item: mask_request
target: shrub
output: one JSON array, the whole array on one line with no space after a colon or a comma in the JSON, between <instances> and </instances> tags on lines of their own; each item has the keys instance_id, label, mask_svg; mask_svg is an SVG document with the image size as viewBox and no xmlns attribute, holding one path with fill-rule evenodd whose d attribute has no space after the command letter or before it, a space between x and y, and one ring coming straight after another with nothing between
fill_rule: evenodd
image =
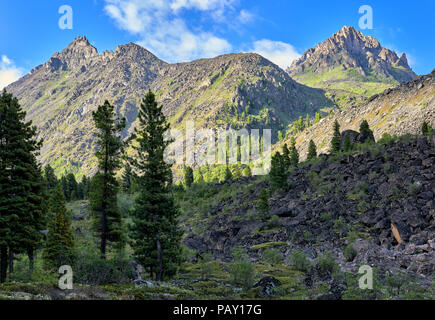
<instances>
[{"instance_id":1,"label":"shrub","mask_svg":"<svg viewBox=\"0 0 435 320\"><path fill-rule=\"evenodd\" d=\"M347 261L350 262L354 260L357 255L357 251L356 250L353 246L352 244L348 244L345 248L343 252L343 254Z\"/></svg>"},{"instance_id":2,"label":"shrub","mask_svg":"<svg viewBox=\"0 0 435 320\"><path fill-rule=\"evenodd\" d=\"M416 183L411 183L413 184L409 185L408 190L408 194L411 195L415 195L421 191L421 185Z\"/></svg>"},{"instance_id":3,"label":"shrub","mask_svg":"<svg viewBox=\"0 0 435 320\"><path fill-rule=\"evenodd\" d=\"M332 254L328 252L326 254L319 256L317 264L318 269L320 273L324 275L328 274L332 274L336 273L339 269L339 267Z\"/></svg>"},{"instance_id":4,"label":"shrub","mask_svg":"<svg viewBox=\"0 0 435 320\"><path fill-rule=\"evenodd\" d=\"M325 212L323 213L322 213L320 217L323 222L329 222L331 219L331 215L329 213Z\"/></svg>"},{"instance_id":5,"label":"shrub","mask_svg":"<svg viewBox=\"0 0 435 320\"><path fill-rule=\"evenodd\" d=\"M282 256L280 252L278 250L274 249L266 249L263 253L263 259L268 263L273 266L273 265L277 265L282 263Z\"/></svg>"},{"instance_id":6,"label":"shrub","mask_svg":"<svg viewBox=\"0 0 435 320\"><path fill-rule=\"evenodd\" d=\"M213 269L210 263L212 260L212 255L209 253L203 253L202 256L202 258L200 262L201 280L206 280L210 278L213 272Z\"/></svg>"},{"instance_id":7,"label":"shrub","mask_svg":"<svg viewBox=\"0 0 435 320\"><path fill-rule=\"evenodd\" d=\"M307 255L302 252L295 250L293 250L290 259L290 265L294 266L296 270L302 271L305 272L309 270L311 266L311 265L308 259L307 260Z\"/></svg>"},{"instance_id":8,"label":"shrub","mask_svg":"<svg viewBox=\"0 0 435 320\"><path fill-rule=\"evenodd\" d=\"M279 228L283 225L282 224L279 217L276 215L274 215L269 221L266 225L267 230L268 229L272 229Z\"/></svg>"},{"instance_id":9,"label":"shrub","mask_svg":"<svg viewBox=\"0 0 435 320\"><path fill-rule=\"evenodd\" d=\"M249 261L246 257L245 257L231 263L229 270L231 280L234 285L241 285L246 292L253 286L256 273L255 270L254 264Z\"/></svg>"}]
</instances>

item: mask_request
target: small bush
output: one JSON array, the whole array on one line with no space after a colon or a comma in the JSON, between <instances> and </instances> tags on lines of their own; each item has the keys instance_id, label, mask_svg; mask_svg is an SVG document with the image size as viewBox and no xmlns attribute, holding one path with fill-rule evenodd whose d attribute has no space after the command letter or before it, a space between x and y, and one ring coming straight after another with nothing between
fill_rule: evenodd
<instances>
[{"instance_id":1,"label":"small bush","mask_svg":"<svg viewBox=\"0 0 435 320\"><path fill-rule=\"evenodd\" d=\"M203 253L202 255L202 259L200 260L201 280L208 280L211 276L213 272L213 269L210 263L212 260L212 255L209 253Z\"/></svg>"},{"instance_id":2,"label":"small bush","mask_svg":"<svg viewBox=\"0 0 435 320\"><path fill-rule=\"evenodd\" d=\"M231 280L234 285L241 285L245 291L247 291L252 288L256 274L255 268L254 264L248 261L246 254L239 249L233 250L234 262L231 263L229 270Z\"/></svg>"},{"instance_id":3,"label":"small bush","mask_svg":"<svg viewBox=\"0 0 435 320\"><path fill-rule=\"evenodd\" d=\"M350 262L354 260L357 255L357 251L356 250L353 246L352 244L348 244L345 248L343 252L343 254L347 261Z\"/></svg>"},{"instance_id":4,"label":"small bush","mask_svg":"<svg viewBox=\"0 0 435 320\"><path fill-rule=\"evenodd\" d=\"M307 255L302 252L295 250L293 250L290 259L290 265L292 265L297 270L305 272L309 270L311 266L311 265L308 259L307 260Z\"/></svg>"},{"instance_id":5,"label":"small bush","mask_svg":"<svg viewBox=\"0 0 435 320\"><path fill-rule=\"evenodd\" d=\"M278 250L274 249L266 249L263 253L263 258L268 264L272 265L272 266L281 264L282 262L282 256L280 252Z\"/></svg>"},{"instance_id":6,"label":"small bush","mask_svg":"<svg viewBox=\"0 0 435 320\"><path fill-rule=\"evenodd\" d=\"M269 229L281 228L282 226L282 224L279 217L276 215L274 215L269 221L266 225L266 228Z\"/></svg>"},{"instance_id":7,"label":"small bush","mask_svg":"<svg viewBox=\"0 0 435 320\"><path fill-rule=\"evenodd\" d=\"M421 185L416 183L411 183L413 184L409 185L408 190L408 194L411 195L415 195L421 191Z\"/></svg>"},{"instance_id":8,"label":"small bush","mask_svg":"<svg viewBox=\"0 0 435 320\"><path fill-rule=\"evenodd\" d=\"M339 269L339 267L332 254L328 252L318 258L317 266L320 273L325 275L328 274L332 274L336 273Z\"/></svg>"},{"instance_id":9,"label":"small bush","mask_svg":"<svg viewBox=\"0 0 435 320\"><path fill-rule=\"evenodd\" d=\"M332 218L330 214L325 212L326 213L322 213L320 217L323 222L329 222L331 219Z\"/></svg>"}]
</instances>

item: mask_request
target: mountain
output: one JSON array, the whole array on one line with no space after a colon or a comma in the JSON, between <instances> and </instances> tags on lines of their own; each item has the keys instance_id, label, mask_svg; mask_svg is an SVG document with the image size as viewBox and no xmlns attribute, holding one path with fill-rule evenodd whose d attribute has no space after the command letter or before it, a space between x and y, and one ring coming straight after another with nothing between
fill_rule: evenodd
<instances>
[{"instance_id":1,"label":"mountain","mask_svg":"<svg viewBox=\"0 0 435 320\"><path fill-rule=\"evenodd\" d=\"M298 59L294 61L287 71L294 79L308 86L326 89L330 97L343 107L354 105L375 94L404 82L411 81L416 75L408 65L406 53L399 58L395 52L381 46L377 39L369 36L365 36L359 31L345 25L341 30L323 42L308 50Z\"/></svg>"},{"instance_id":2,"label":"mountain","mask_svg":"<svg viewBox=\"0 0 435 320\"><path fill-rule=\"evenodd\" d=\"M117 47L115 52L107 51L100 54L85 37L78 37L60 53L56 53L45 63L33 69L29 74L7 87L19 100L28 117L39 128L39 137L45 140L40 159L44 165L50 163L55 169L57 174L63 174L65 170L90 174L95 171L96 165L92 112L107 99L116 107L116 112L126 117L128 125L124 136L128 136L134 126L141 99L149 89L154 91L173 127L184 129L184 120L193 119L197 127L230 126L234 128L244 126L267 127L278 130L283 129L299 116L333 106L333 102L325 97L323 90L310 88L296 82L275 64L256 54L232 54L185 63L169 64L159 59L145 49L133 43Z\"/></svg>"},{"instance_id":3,"label":"mountain","mask_svg":"<svg viewBox=\"0 0 435 320\"><path fill-rule=\"evenodd\" d=\"M393 89L388 89L381 93L373 96L366 102L355 107L335 112L314 125L297 134L296 139L297 144L302 160L306 159L309 141L313 139L317 146L318 153L328 153L333 131L333 125L336 119L341 124L341 131L350 130L359 131L359 126L363 120L367 120L376 140L380 139L384 133L388 133L392 135L417 134L421 133L421 126L424 121L428 122L432 127L435 127L435 70L428 75L416 77L413 81L401 84L397 87Z\"/></svg>"}]
</instances>

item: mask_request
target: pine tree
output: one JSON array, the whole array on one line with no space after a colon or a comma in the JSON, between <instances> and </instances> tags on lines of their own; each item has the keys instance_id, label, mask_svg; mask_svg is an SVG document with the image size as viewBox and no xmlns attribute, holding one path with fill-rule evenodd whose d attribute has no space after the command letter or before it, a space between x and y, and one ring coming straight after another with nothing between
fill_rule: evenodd
<instances>
[{"instance_id":1,"label":"pine tree","mask_svg":"<svg viewBox=\"0 0 435 320\"><path fill-rule=\"evenodd\" d=\"M344 138L344 140L343 147L345 152L348 152L352 150L352 144L349 134L346 134Z\"/></svg>"},{"instance_id":2,"label":"pine tree","mask_svg":"<svg viewBox=\"0 0 435 320\"><path fill-rule=\"evenodd\" d=\"M121 187L123 192L129 194L133 193L132 192L132 180L133 178L132 169L129 163L128 162L125 166L124 171L122 175L121 182Z\"/></svg>"},{"instance_id":3,"label":"pine tree","mask_svg":"<svg viewBox=\"0 0 435 320\"><path fill-rule=\"evenodd\" d=\"M131 228L131 245L137 262L147 268L152 276L158 281L171 277L176 273L177 267L181 262L181 243L182 232L178 225L178 220L180 213L175 203L171 188L172 180L171 166L164 161L164 153L171 141L163 138L170 128L162 111L162 106L158 106L153 93L150 90L143 100L138 115L139 123L135 133L137 145L134 147L138 156L133 160L133 164L136 169L140 195L137 199L132 213L133 221Z\"/></svg>"},{"instance_id":4,"label":"pine tree","mask_svg":"<svg viewBox=\"0 0 435 320\"><path fill-rule=\"evenodd\" d=\"M315 114L315 118L314 123L316 124L320 122L321 118L321 116L319 112L316 112Z\"/></svg>"},{"instance_id":5,"label":"pine tree","mask_svg":"<svg viewBox=\"0 0 435 320\"><path fill-rule=\"evenodd\" d=\"M194 179L193 173L193 169L192 168L188 166L184 166L184 182L186 187L189 188L190 188L193 183Z\"/></svg>"},{"instance_id":6,"label":"pine tree","mask_svg":"<svg viewBox=\"0 0 435 320\"><path fill-rule=\"evenodd\" d=\"M280 131L279 129L278 134L278 139L279 141L283 141L284 139L281 129Z\"/></svg>"},{"instance_id":7,"label":"pine tree","mask_svg":"<svg viewBox=\"0 0 435 320\"><path fill-rule=\"evenodd\" d=\"M55 187L52 195L49 200L49 209L50 221L49 230L46 243L43 252L44 265L47 270L56 270L63 265L72 265L74 261L74 239L71 227L71 220L70 216L71 214L67 209L65 205L65 198L60 185Z\"/></svg>"},{"instance_id":8,"label":"pine tree","mask_svg":"<svg viewBox=\"0 0 435 320\"><path fill-rule=\"evenodd\" d=\"M291 157L290 152L287 146L287 144L284 144L282 148L282 151L283 163L286 169L286 170L290 167L291 163Z\"/></svg>"},{"instance_id":9,"label":"pine tree","mask_svg":"<svg viewBox=\"0 0 435 320\"><path fill-rule=\"evenodd\" d=\"M250 167L248 164L248 167L247 165L243 171L243 176L247 177L251 177L252 176L252 172Z\"/></svg>"},{"instance_id":10,"label":"pine tree","mask_svg":"<svg viewBox=\"0 0 435 320\"><path fill-rule=\"evenodd\" d=\"M310 116L308 113L306 116L306 126L307 128L311 126Z\"/></svg>"},{"instance_id":11,"label":"pine tree","mask_svg":"<svg viewBox=\"0 0 435 320\"><path fill-rule=\"evenodd\" d=\"M78 184L76 180L75 176L73 173L69 173L66 177L68 194L68 198L70 201L73 200L77 200L78 198Z\"/></svg>"},{"instance_id":12,"label":"pine tree","mask_svg":"<svg viewBox=\"0 0 435 320\"><path fill-rule=\"evenodd\" d=\"M427 122L425 120L422 125L421 131L423 135L428 135L429 131L429 127Z\"/></svg>"},{"instance_id":13,"label":"pine tree","mask_svg":"<svg viewBox=\"0 0 435 320\"><path fill-rule=\"evenodd\" d=\"M310 140L309 145L308 153L307 158L307 160L311 160L316 158L317 156L317 149L315 144L313 140Z\"/></svg>"},{"instance_id":14,"label":"pine tree","mask_svg":"<svg viewBox=\"0 0 435 320\"><path fill-rule=\"evenodd\" d=\"M285 167L282 155L278 152L277 152L272 156L271 161L271 169L269 174L271 190L274 191L281 189L286 190L288 185L287 182L287 168Z\"/></svg>"},{"instance_id":15,"label":"pine tree","mask_svg":"<svg viewBox=\"0 0 435 320\"><path fill-rule=\"evenodd\" d=\"M231 170L229 169L229 165L227 165L225 169L225 175L224 180L227 181L232 180L233 178L233 176Z\"/></svg>"},{"instance_id":16,"label":"pine tree","mask_svg":"<svg viewBox=\"0 0 435 320\"><path fill-rule=\"evenodd\" d=\"M259 199L257 201L257 208L261 216L264 221L268 220L270 217L269 198L269 194L266 188L264 188L260 191L259 195Z\"/></svg>"},{"instance_id":17,"label":"pine tree","mask_svg":"<svg viewBox=\"0 0 435 320\"><path fill-rule=\"evenodd\" d=\"M54 189L58 183L58 179L52 167L48 164L44 169L44 177L48 191L49 189L50 191Z\"/></svg>"},{"instance_id":18,"label":"pine tree","mask_svg":"<svg viewBox=\"0 0 435 320\"><path fill-rule=\"evenodd\" d=\"M372 136L373 138L373 132L369 127L367 120L363 120L361 124L360 125L360 129L359 131L361 136L363 140L360 142L362 143L366 142L369 138L370 140Z\"/></svg>"},{"instance_id":19,"label":"pine tree","mask_svg":"<svg viewBox=\"0 0 435 320\"><path fill-rule=\"evenodd\" d=\"M341 141L340 126L337 120L335 120L334 127L333 137L331 141L331 145L330 152L333 153L339 153L341 150Z\"/></svg>"},{"instance_id":20,"label":"pine tree","mask_svg":"<svg viewBox=\"0 0 435 320\"><path fill-rule=\"evenodd\" d=\"M0 282L4 282L7 276L8 256L8 249L13 252L25 250L32 259L34 248L39 244L40 238L39 229L43 224L43 182L40 167L35 158L42 145L42 141L35 140L36 128L32 126L31 122L25 122L26 113L20 107L18 100L4 90L0 98Z\"/></svg>"},{"instance_id":21,"label":"pine tree","mask_svg":"<svg viewBox=\"0 0 435 320\"><path fill-rule=\"evenodd\" d=\"M98 151L95 153L98 160L98 172L94 177L92 181L90 200L90 205L93 217L93 228L101 237L100 250L102 258L105 259L107 243L124 242L124 235L122 231L122 220L121 213L117 204L117 194L119 186L115 176L116 172L121 166L121 158L123 150L123 144L121 134L126 125L126 118L118 119L113 106L106 100L103 105L99 106L96 112L93 112L93 119L97 130L97 141Z\"/></svg>"},{"instance_id":22,"label":"pine tree","mask_svg":"<svg viewBox=\"0 0 435 320\"><path fill-rule=\"evenodd\" d=\"M295 166L297 166L299 162L299 155L298 151L296 147L296 141L294 137L292 137L290 143L290 150L289 148L290 156L290 165Z\"/></svg>"}]
</instances>

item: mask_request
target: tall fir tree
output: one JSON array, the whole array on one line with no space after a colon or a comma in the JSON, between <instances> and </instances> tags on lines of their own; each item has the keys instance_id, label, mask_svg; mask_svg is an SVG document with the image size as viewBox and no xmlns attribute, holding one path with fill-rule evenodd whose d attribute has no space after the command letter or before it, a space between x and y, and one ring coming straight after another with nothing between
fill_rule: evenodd
<instances>
[{"instance_id":1,"label":"tall fir tree","mask_svg":"<svg viewBox=\"0 0 435 320\"><path fill-rule=\"evenodd\" d=\"M132 213L133 221L131 228L131 244L136 260L148 270L152 278L154 275L157 282L175 275L178 266L181 262L181 238L183 233L177 224L180 212L175 203L171 185L172 181L171 165L166 163L164 157L165 150L172 141L164 138L170 127L162 111L162 106L158 106L153 93L149 91L143 100L138 115L139 123L135 133L137 145L133 146L138 155L133 160L133 164L136 170L140 195L137 199Z\"/></svg>"},{"instance_id":2,"label":"tall fir tree","mask_svg":"<svg viewBox=\"0 0 435 320\"><path fill-rule=\"evenodd\" d=\"M115 176L116 172L121 166L121 157L123 153L123 144L121 134L127 124L125 118L117 118L114 108L107 100L105 103L98 107L97 111L93 112L93 118L97 131L97 141L98 151L95 153L98 160L98 172L92 180L90 199L90 203L93 219L93 228L100 236L100 249L101 257L105 260L107 246L109 241L113 243L122 243L126 240L122 225L122 216L117 204L117 195L119 186Z\"/></svg>"},{"instance_id":3,"label":"tall fir tree","mask_svg":"<svg viewBox=\"0 0 435 320\"><path fill-rule=\"evenodd\" d=\"M290 167L291 163L291 157L290 152L287 146L287 144L284 144L282 148L282 151L283 163L286 169L288 169Z\"/></svg>"},{"instance_id":4,"label":"tall fir tree","mask_svg":"<svg viewBox=\"0 0 435 320\"><path fill-rule=\"evenodd\" d=\"M184 170L183 168L184 174L184 182L186 187L189 188L190 188L194 181L193 169L192 168L188 166L184 166Z\"/></svg>"},{"instance_id":5,"label":"tall fir tree","mask_svg":"<svg viewBox=\"0 0 435 320\"><path fill-rule=\"evenodd\" d=\"M288 186L287 179L287 169L285 166L282 155L278 152L276 152L273 156L272 154L271 163L271 169L269 175L271 191L275 191L280 189L285 190L286 190Z\"/></svg>"},{"instance_id":6,"label":"tall fir tree","mask_svg":"<svg viewBox=\"0 0 435 320\"><path fill-rule=\"evenodd\" d=\"M359 131L361 136L364 140L360 142L362 143L366 142L368 140L372 137L373 137L373 132L370 128L368 123L367 120L363 120L361 124L360 123L360 127Z\"/></svg>"},{"instance_id":7,"label":"tall fir tree","mask_svg":"<svg viewBox=\"0 0 435 320\"><path fill-rule=\"evenodd\" d=\"M313 140L310 140L309 145L308 153L307 158L307 160L311 160L316 158L317 156L317 148Z\"/></svg>"},{"instance_id":8,"label":"tall fir tree","mask_svg":"<svg viewBox=\"0 0 435 320\"><path fill-rule=\"evenodd\" d=\"M290 146L289 150L290 154L290 165L295 166L297 166L299 162L299 155L298 151L296 147L296 141L294 137L292 137L290 142Z\"/></svg>"},{"instance_id":9,"label":"tall fir tree","mask_svg":"<svg viewBox=\"0 0 435 320\"><path fill-rule=\"evenodd\" d=\"M345 134L343 145L343 148L345 152L348 152L352 150L352 144L351 139L349 134Z\"/></svg>"},{"instance_id":10,"label":"tall fir tree","mask_svg":"<svg viewBox=\"0 0 435 320\"><path fill-rule=\"evenodd\" d=\"M31 259L35 249L41 240L39 231L43 224L43 183L40 166L37 162L36 157L42 145L42 141L35 140L36 128L32 126L31 122L25 122L26 113L21 109L18 100L4 90L0 97L0 282L6 281L8 262L8 250L13 251L27 251Z\"/></svg>"},{"instance_id":11,"label":"tall fir tree","mask_svg":"<svg viewBox=\"0 0 435 320\"><path fill-rule=\"evenodd\" d=\"M47 189L51 191L55 188L58 183L58 179L52 167L48 164L44 169L44 179L46 183Z\"/></svg>"},{"instance_id":12,"label":"tall fir tree","mask_svg":"<svg viewBox=\"0 0 435 320\"><path fill-rule=\"evenodd\" d=\"M341 150L341 141L340 126L337 120L335 120L334 124L333 133L333 137L331 141L331 145L330 150L331 153L339 153Z\"/></svg>"},{"instance_id":13,"label":"tall fir tree","mask_svg":"<svg viewBox=\"0 0 435 320\"><path fill-rule=\"evenodd\" d=\"M121 188L123 192L127 194L131 194L132 190L132 183L133 177L131 165L128 163L127 162L124 168L124 171L121 178Z\"/></svg>"},{"instance_id":14,"label":"tall fir tree","mask_svg":"<svg viewBox=\"0 0 435 320\"><path fill-rule=\"evenodd\" d=\"M71 227L71 214L66 207L66 202L61 185L55 186L55 188L49 200L48 210L50 219L49 230L47 236L47 240L43 252L44 265L47 270L57 271L60 266L65 265L72 265L74 261L74 236Z\"/></svg>"},{"instance_id":15,"label":"tall fir tree","mask_svg":"<svg viewBox=\"0 0 435 320\"><path fill-rule=\"evenodd\" d=\"M263 220L266 221L270 218L269 198L269 194L268 189L264 188L260 191L259 195L259 199L257 201L257 208Z\"/></svg>"}]
</instances>

